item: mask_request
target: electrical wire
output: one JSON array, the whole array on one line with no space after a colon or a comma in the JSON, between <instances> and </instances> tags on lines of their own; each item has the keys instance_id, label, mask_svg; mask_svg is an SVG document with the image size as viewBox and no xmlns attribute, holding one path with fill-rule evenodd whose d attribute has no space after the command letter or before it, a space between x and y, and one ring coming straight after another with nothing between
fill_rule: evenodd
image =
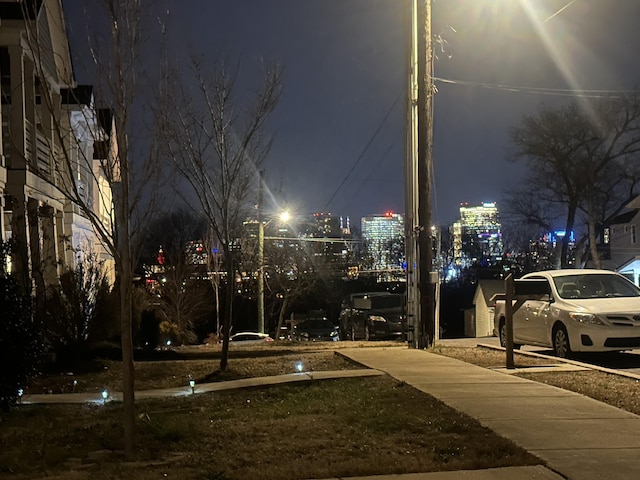
<instances>
[{"instance_id":1,"label":"electrical wire","mask_svg":"<svg viewBox=\"0 0 640 480\"><path fill-rule=\"evenodd\" d=\"M618 98L627 95L635 95L640 94L640 90L609 90L571 89L549 88L525 86L506 85L467 81L463 80L448 79L440 77L434 77L434 80L442 83L460 85L473 86L497 90L508 91L522 93L529 93L545 95L596 98Z\"/></svg>"},{"instance_id":2,"label":"electrical wire","mask_svg":"<svg viewBox=\"0 0 640 480\"><path fill-rule=\"evenodd\" d=\"M561 8L543 21L543 23L545 23L557 16L577 1L575 0L571 0L570 2Z\"/></svg>"},{"instance_id":3,"label":"electrical wire","mask_svg":"<svg viewBox=\"0 0 640 480\"><path fill-rule=\"evenodd\" d=\"M383 154L383 155L379 157L377 161L372 167L373 168L368 169L368 173L362 180L359 185L352 193L351 198L357 198L361 191L363 187L367 184L374 172L386 157L395 145L394 143L391 143Z\"/></svg>"},{"instance_id":4,"label":"electrical wire","mask_svg":"<svg viewBox=\"0 0 640 480\"><path fill-rule=\"evenodd\" d=\"M334 199L345 184L360 162L363 159L364 155L379 133L389 117L402 95L401 91L398 95L380 123L371 137L358 157L357 157L349 171L342 181L336 189L325 206L325 211L329 211L329 206Z\"/></svg>"}]
</instances>

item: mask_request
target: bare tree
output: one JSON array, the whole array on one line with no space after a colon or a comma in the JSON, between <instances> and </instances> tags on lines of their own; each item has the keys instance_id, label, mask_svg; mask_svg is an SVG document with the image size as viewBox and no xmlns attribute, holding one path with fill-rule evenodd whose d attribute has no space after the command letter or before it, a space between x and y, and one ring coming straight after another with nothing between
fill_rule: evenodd
<instances>
[{"instance_id":1,"label":"bare tree","mask_svg":"<svg viewBox=\"0 0 640 480\"><path fill-rule=\"evenodd\" d=\"M262 84L250 103L245 102L237 88L238 68L230 71L225 61L219 61L210 69L205 69L199 60L192 59L193 81L186 81L175 72L171 72L169 86L164 93L172 100L163 102L167 151L177 170L192 188L199 205L222 249L226 275L226 295L224 319L222 331L223 341L220 369L224 371L228 362L229 335L231 323L234 291L236 244L241 235L242 222L249 211L251 195L257 182L259 168L271 145L271 140L266 130L266 122L280 99L282 70L277 66L263 64Z\"/></svg>"},{"instance_id":2,"label":"bare tree","mask_svg":"<svg viewBox=\"0 0 640 480\"><path fill-rule=\"evenodd\" d=\"M49 149L55 159L53 166L57 188L73 208L89 221L100 243L113 259L120 302L120 331L123 361L124 448L127 459L135 456L135 422L132 312L133 269L150 214L140 213L145 186L154 184L158 157L151 141L142 141L131 132L140 132L139 102L140 98L139 82L145 78L141 52L144 47L143 21L149 18L142 14L141 0L103 0L87 5L87 25L91 25L91 31L86 34L91 58L90 70L95 74L95 87L88 97L86 88L79 88L72 84L63 92L43 88L39 91L41 123ZM42 81L50 75L49 60L59 54L49 45L46 31L39 28L37 22L27 23L26 40L36 59L33 72ZM31 15L32 2L21 2L26 19ZM148 207L153 203L154 194L152 190L143 203ZM95 184L94 196L87 193L87 182ZM96 108L93 92L105 109ZM56 2L44 2L49 16L49 5Z\"/></svg>"},{"instance_id":3,"label":"bare tree","mask_svg":"<svg viewBox=\"0 0 640 480\"><path fill-rule=\"evenodd\" d=\"M515 149L515 159L523 159L528 163L529 171L525 182L509 191L512 212L528 223L546 228L552 225L555 216L564 215L564 231L573 232L581 218L588 227L592 258L597 258L595 247L597 225L601 224L607 214L620 208L631 186L632 191L637 183L637 168L629 169L640 151L640 99L634 96L620 98L601 99L588 103L572 103L556 109L542 107L535 116L526 116L519 126L512 129L511 136ZM567 267L569 234L563 237L558 266Z\"/></svg>"},{"instance_id":4,"label":"bare tree","mask_svg":"<svg viewBox=\"0 0 640 480\"><path fill-rule=\"evenodd\" d=\"M322 272L315 268L312 255L313 249L313 244L307 244L300 240L272 240L265 246L266 270L268 274L267 289L271 294L272 299L271 306L277 306L278 320L275 331L275 338L279 338L286 314L290 311L297 301L312 291L317 290L323 277Z\"/></svg>"},{"instance_id":5,"label":"bare tree","mask_svg":"<svg viewBox=\"0 0 640 480\"><path fill-rule=\"evenodd\" d=\"M220 321L220 309L221 301L220 297L221 281L221 275L223 272L223 256L220 250L220 245L216 238L215 233L209 229L204 238L204 245L207 251L207 273L214 293L215 303L215 336L219 341L222 337L222 325Z\"/></svg>"},{"instance_id":6,"label":"bare tree","mask_svg":"<svg viewBox=\"0 0 640 480\"><path fill-rule=\"evenodd\" d=\"M206 271L208 256L204 242L200 240L205 234L205 223L202 218L183 208L159 216L150 227L145 258L156 257L158 250L162 249L163 262L161 266L160 278L153 290L158 308L164 323L161 327L171 331L177 341L184 343L192 343L196 340L195 327L211 312L211 290Z\"/></svg>"}]
</instances>

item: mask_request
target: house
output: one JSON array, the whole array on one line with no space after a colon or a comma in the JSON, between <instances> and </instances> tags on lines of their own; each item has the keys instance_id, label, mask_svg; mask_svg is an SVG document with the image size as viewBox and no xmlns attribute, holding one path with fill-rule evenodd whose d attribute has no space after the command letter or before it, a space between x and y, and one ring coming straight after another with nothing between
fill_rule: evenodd
<instances>
[{"instance_id":1,"label":"house","mask_svg":"<svg viewBox=\"0 0 640 480\"><path fill-rule=\"evenodd\" d=\"M627 211L614 218L603 228L602 239L604 253L601 267L613 270L624 275L636 284L640 286L640 195L626 205Z\"/></svg>"},{"instance_id":2,"label":"house","mask_svg":"<svg viewBox=\"0 0 640 480\"><path fill-rule=\"evenodd\" d=\"M504 293L504 280L479 280L473 300L473 308L469 314L465 315L465 336L470 337L484 337L493 335L493 328L494 306L490 299L497 293Z\"/></svg>"},{"instance_id":3,"label":"house","mask_svg":"<svg viewBox=\"0 0 640 480\"><path fill-rule=\"evenodd\" d=\"M111 212L110 206L88 201L89 210L80 208L72 201L73 193L88 199L95 198L95 189L107 187L106 195L100 195L101 201L110 200L110 187L104 184L104 176L94 165L94 145L97 139L109 141L112 125L102 125L96 115L81 115L90 122L80 121L79 112L94 111L91 87L78 87L75 83L62 6L60 0L39 0L32 2L13 1L0 1L0 83L1 91L0 114L2 121L0 128L0 241L11 240L13 246L10 268L25 291L32 291L42 299L48 288L56 285L63 268L73 266L78 260L77 252L88 244L93 248L100 245L88 217L94 209ZM111 150L102 148L102 155L108 155ZM105 259L105 253L102 249L97 255Z\"/></svg>"}]
</instances>

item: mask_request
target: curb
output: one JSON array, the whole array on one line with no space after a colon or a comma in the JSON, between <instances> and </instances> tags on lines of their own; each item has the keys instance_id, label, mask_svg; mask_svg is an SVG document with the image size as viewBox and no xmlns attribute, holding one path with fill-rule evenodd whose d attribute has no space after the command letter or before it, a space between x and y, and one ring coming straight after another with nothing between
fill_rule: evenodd
<instances>
[{"instance_id":1,"label":"curb","mask_svg":"<svg viewBox=\"0 0 640 480\"><path fill-rule=\"evenodd\" d=\"M518 351L514 350L514 353L527 356L552 360L552 361L565 363L591 370L595 370L614 375L640 380L640 375L595 365L564 358L537 353L536 352ZM505 347L479 343L475 346L500 351L506 351Z\"/></svg>"}]
</instances>

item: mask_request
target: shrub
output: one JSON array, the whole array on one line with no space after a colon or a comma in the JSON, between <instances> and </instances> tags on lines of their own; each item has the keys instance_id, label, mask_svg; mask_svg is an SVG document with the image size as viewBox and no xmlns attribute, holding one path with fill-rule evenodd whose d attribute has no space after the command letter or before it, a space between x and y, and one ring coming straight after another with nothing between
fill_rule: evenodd
<instances>
[{"instance_id":1,"label":"shrub","mask_svg":"<svg viewBox=\"0 0 640 480\"><path fill-rule=\"evenodd\" d=\"M50 287L46 305L47 312L44 322L47 328L47 336L59 354L63 350L82 350L91 342L97 342L107 340L111 337L113 322L105 321L113 311L111 301L111 288L103 267L103 262L99 261L96 255L90 252L82 252L81 259L73 268L68 268L61 274L58 285Z\"/></svg>"},{"instance_id":2,"label":"shrub","mask_svg":"<svg viewBox=\"0 0 640 480\"><path fill-rule=\"evenodd\" d=\"M45 350L43 345L42 328L33 318L30 297L22 292L15 278L7 274L4 265L4 261L7 257L8 247L4 244L1 249L2 261L2 267L0 271L0 311L2 315L0 322L0 408L6 410L15 405L19 399L19 389L26 389L28 383L37 373L43 359Z\"/></svg>"}]
</instances>

